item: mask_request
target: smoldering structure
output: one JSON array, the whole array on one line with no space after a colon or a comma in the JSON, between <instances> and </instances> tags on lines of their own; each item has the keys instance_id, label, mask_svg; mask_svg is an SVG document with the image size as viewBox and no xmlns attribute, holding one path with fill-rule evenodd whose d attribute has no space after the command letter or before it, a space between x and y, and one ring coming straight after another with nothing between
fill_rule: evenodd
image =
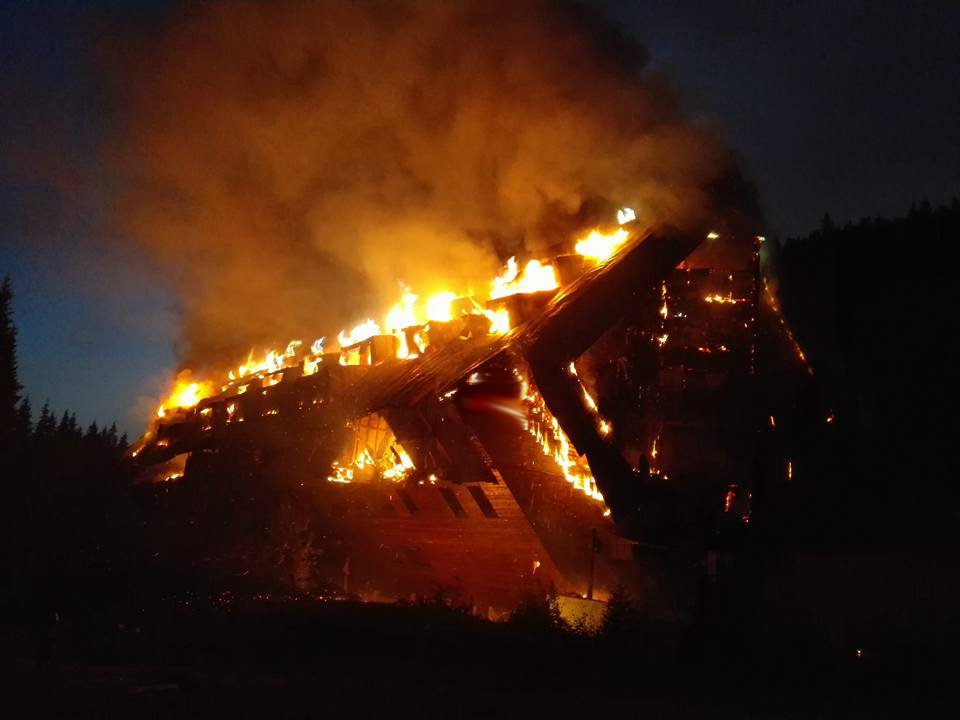
<instances>
[{"instance_id":1,"label":"smoldering structure","mask_svg":"<svg viewBox=\"0 0 960 720\"><path fill-rule=\"evenodd\" d=\"M240 377L192 407L166 412L132 452L145 481L140 491L158 503L189 502L191 523L225 526L225 542L216 553L204 545L207 559L240 575L258 574L275 586L376 599L424 598L442 591L492 617L549 591L603 597L619 584L651 603L682 609L694 603L705 554L738 542L754 525L775 522L776 503L762 503L796 480L788 451L775 433L777 411L783 425L810 375L804 358L779 318L759 272L759 239L729 240L665 228L645 232L632 223L629 238L608 260L594 265L575 255L554 258L562 288L504 297L513 330L492 334L484 314L471 314L407 330L427 334L419 355L399 358L397 335L373 335L333 353L291 355L282 369ZM215 508L241 506L252 500L236 520L217 517ZM176 523L170 507L159 522Z\"/></svg>"},{"instance_id":2,"label":"smoldering structure","mask_svg":"<svg viewBox=\"0 0 960 720\"><path fill-rule=\"evenodd\" d=\"M646 51L579 3L533 0L503 2L211 2L186 13L124 58L120 79L123 134L112 149L123 191L117 205L121 225L163 268L183 311L182 376L132 458L143 469L143 494L167 509L153 515L160 557L255 585L295 587L305 592L399 598L449 592L495 614L550 590L602 595L620 583L671 608L688 597L718 507L726 538L757 521L755 485L787 456L755 434L770 413L743 412L756 398L763 319L754 242L760 212L735 160L708 129L688 121L665 79L643 74ZM397 301L385 322L365 321L333 342L293 343L214 381L210 377L254 347L274 347L320 328L342 327ZM535 259L496 278L510 288L488 291L495 269L510 255ZM608 222L623 205L633 207L609 245Z\"/></svg>"}]
</instances>

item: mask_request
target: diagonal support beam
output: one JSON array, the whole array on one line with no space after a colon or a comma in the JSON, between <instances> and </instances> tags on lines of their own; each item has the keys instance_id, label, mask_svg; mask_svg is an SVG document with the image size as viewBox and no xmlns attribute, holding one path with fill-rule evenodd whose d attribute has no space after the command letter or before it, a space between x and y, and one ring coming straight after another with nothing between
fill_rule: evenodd
<instances>
[{"instance_id":1,"label":"diagonal support beam","mask_svg":"<svg viewBox=\"0 0 960 720\"><path fill-rule=\"evenodd\" d=\"M703 235L682 233L668 228L639 237L609 261L585 274L551 301L542 316L533 322L526 332L526 356L538 389L547 407L560 423L578 452L586 456L598 486L616 520L626 518L636 507L636 483L631 469L616 448L608 443L599 433L593 416L585 405L579 385L566 371L567 364L584 352L621 318L629 305L665 279L674 268L701 243Z\"/></svg>"}]
</instances>

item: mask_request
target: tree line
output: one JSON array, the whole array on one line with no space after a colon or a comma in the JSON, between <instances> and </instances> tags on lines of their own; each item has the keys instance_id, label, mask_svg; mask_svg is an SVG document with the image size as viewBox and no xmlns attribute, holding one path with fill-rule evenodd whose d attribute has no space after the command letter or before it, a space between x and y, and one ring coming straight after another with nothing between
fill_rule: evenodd
<instances>
[{"instance_id":1,"label":"tree line","mask_svg":"<svg viewBox=\"0 0 960 720\"><path fill-rule=\"evenodd\" d=\"M101 428L95 421L82 428L75 413L65 409L58 417L45 401L36 417L18 376L17 332L12 315L13 291L8 277L0 286L0 452L4 476L0 488L0 570L7 582L0 584L0 603L8 631L47 633L63 605L91 605L91 590L114 586L129 569L136 537L129 495L130 477L122 459L128 443L126 434L119 434L115 422Z\"/></svg>"},{"instance_id":2,"label":"tree line","mask_svg":"<svg viewBox=\"0 0 960 720\"><path fill-rule=\"evenodd\" d=\"M840 442L827 453L841 466L837 472L813 474L808 495L830 511L821 522L850 524L865 537L885 539L885 548L919 538L924 549L953 547L951 532L960 508L949 387L955 374L955 331L958 287L951 252L960 239L960 198L936 209L923 202L899 219L867 219L838 227L827 215L818 229L803 237L768 241L766 249L783 311L815 370L818 386L833 409ZM171 538L199 535L198 548L219 532L235 544L246 540L229 518L231 500L219 490L196 489L199 500L183 503L197 511L179 524L152 523L134 494L130 466L122 461L128 440L115 426L81 425L73 411L54 412L46 402L36 415L19 380L11 282L0 285L0 454L4 474L0 487L0 572L10 581L0 584L0 604L9 627L31 617L30 628L50 628L49 618L67 607L79 631L102 635L110 604L141 609L173 582L160 573L146 534ZM928 542L933 532L944 541L938 545Z\"/></svg>"},{"instance_id":3,"label":"tree line","mask_svg":"<svg viewBox=\"0 0 960 720\"><path fill-rule=\"evenodd\" d=\"M766 251L783 310L812 364L824 403L834 409L842 444L835 450L840 471L814 490L841 516L860 517L864 523L853 531L903 548L917 541L928 550L953 548L951 528L959 517L960 486L954 481L958 468L953 436L954 411L949 392L956 374L958 310L960 306L960 288L953 253L960 243L960 197L935 208L925 201L913 205L904 217L866 219L839 225L826 213L819 227L805 236L767 243Z\"/></svg>"}]
</instances>

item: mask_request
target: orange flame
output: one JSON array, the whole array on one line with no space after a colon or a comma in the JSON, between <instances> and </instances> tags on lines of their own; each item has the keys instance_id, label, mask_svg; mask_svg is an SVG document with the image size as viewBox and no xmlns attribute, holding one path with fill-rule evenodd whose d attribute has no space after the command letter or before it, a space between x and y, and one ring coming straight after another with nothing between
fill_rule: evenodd
<instances>
[{"instance_id":1,"label":"orange flame","mask_svg":"<svg viewBox=\"0 0 960 720\"><path fill-rule=\"evenodd\" d=\"M338 341L342 349L356 344L368 339L381 333L380 327L376 322L371 319L367 319L348 331L341 331L338 335Z\"/></svg>"},{"instance_id":2,"label":"orange flame","mask_svg":"<svg viewBox=\"0 0 960 720\"><path fill-rule=\"evenodd\" d=\"M609 259L626 240L629 236L629 232L621 227L609 233L603 233L599 230L594 230L576 243L575 250L579 254L599 262Z\"/></svg>"},{"instance_id":3,"label":"orange flame","mask_svg":"<svg viewBox=\"0 0 960 720\"><path fill-rule=\"evenodd\" d=\"M538 392L532 388L519 370L515 369L514 374L521 383L521 397L527 408L528 417L527 430L540 444L544 454L554 461L562 473L566 481L575 489L604 505L604 499L585 460L576 453L562 429L558 420L550 413Z\"/></svg>"},{"instance_id":4,"label":"orange flame","mask_svg":"<svg viewBox=\"0 0 960 720\"><path fill-rule=\"evenodd\" d=\"M557 281L554 267L548 264L544 264L535 259L529 261L520 272L515 256L508 259L503 272L492 281L490 298L496 299L520 293L530 293L543 291L556 290L559 286Z\"/></svg>"},{"instance_id":5,"label":"orange flame","mask_svg":"<svg viewBox=\"0 0 960 720\"><path fill-rule=\"evenodd\" d=\"M162 418L170 411L180 408L191 408L195 406L203 399L216 394L212 383L192 381L189 371L179 374L173 388L166 399L162 402L157 411L157 417Z\"/></svg>"}]
</instances>

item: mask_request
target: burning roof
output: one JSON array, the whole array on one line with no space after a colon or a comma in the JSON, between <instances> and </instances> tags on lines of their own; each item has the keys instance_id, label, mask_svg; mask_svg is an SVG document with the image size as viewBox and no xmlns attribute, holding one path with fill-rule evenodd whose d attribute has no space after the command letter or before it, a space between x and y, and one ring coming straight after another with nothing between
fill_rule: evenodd
<instances>
[{"instance_id":1,"label":"burning roof","mask_svg":"<svg viewBox=\"0 0 960 720\"><path fill-rule=\"evenodd\" d=\"M142 462L155 460L202 443L218 419L228 426L245 422L251 413L267 418L295 408L296 412L320 411L330 424L348 423L383 408L413 408L448 391L498 354L507 353L538 413L550 416L537 438L558 461L569 481L598 499L617 491L613 473L629 471L611 459L617 454L604 440L610 431L610 423L599 416L595 402L569 369L573 360L618 319L638 288L653 287L703 239L672 232L642 232L621 227L606 235L594 231L588 237L592 267L560 290L554 266L533 260L521 269L512 258L503 273L492 281L487 303L446 293L419 304L409 289L386 316L383 329L371 319L339 334L340 352L326 352L321 339L302 355L302 342L292 341L283 352L269 352L260 363L250 359L229 373L218 394L212 381L182 378L158 412L158 419L133 451ZM332 383L336 389L316 398L317 388ZM595 481L586 460L604 469ZM584 458L575 471L566 458L572 455ZM610 239L606 247L599 247L602 236Z\"/></svg>"},{"instance_id":2,"label":"burning roof","mask_svg":"<svg viewBox=\"0 0 960 720\"><path fill-rule=\"evenodd\" d=\"M712 458L724 442L739 460L712 469L723 513L745 524L751 520L751 453L740 440L755 437L750 412L730 419L729 392L756 368L759 287L754 243L753 264L736 271L677 267L706 237L663 228L652 232L629 225L615 229L607 258L568 255L530 265L510 262L484 298L452 294L421 303L408 288L383 323L367 322L339 334L339 345L291 343L283 350L229 370L219 392L213 380L185 378L132 452L135 462L166 481L198 475L209 478L249 463L273 462L278 471L319 492L358 492L357 502L370 509L385 501L401 525L427 505L440 515L401 532L386 520L377 520L395 544L405 531L416 548L460 531L454 520L501 518L484 489L494 487L510 518L525 515L530 525L523 532L528 562L544 564L540 580L577 577L585 563L578 538L586 527L632 534L631 525L658 526L657 495L682 488L667 476L698 474L690 460ZM612 336L640 337L651 362L626 349L602 350L599 357L625 364L627 373L647 373L612 391L596 357ZM380 535L353 530L352 548L367 544ZM171 475L167 459L189 455L186 467ZM618 403L615 396L628 388L645 402ZM677 399L699 403L697 413L677 413ZM503 525L504 541L521 530ZM508 325L498 327L490 315L507 317ZM788 461L786 481L793 481L793 464ZM527 267L535 281L524 287ZM431 525L441 517L454 525Z\"/></svg>"}]
</instances>

